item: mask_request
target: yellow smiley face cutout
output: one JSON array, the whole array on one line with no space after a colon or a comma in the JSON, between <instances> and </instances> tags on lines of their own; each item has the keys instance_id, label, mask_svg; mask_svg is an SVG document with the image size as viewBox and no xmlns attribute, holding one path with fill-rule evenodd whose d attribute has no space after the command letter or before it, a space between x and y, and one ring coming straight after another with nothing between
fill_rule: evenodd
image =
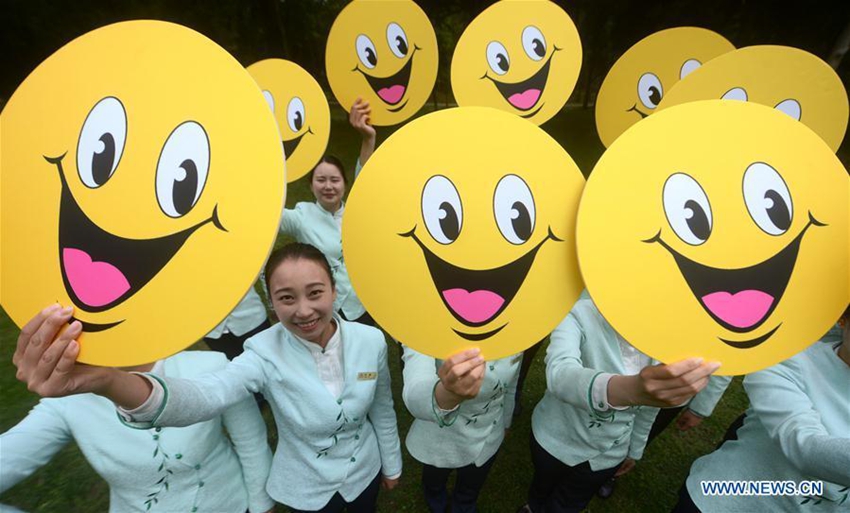
<instances>
[{"instance_id":1,"label":"yellow smiley face cutout","mask_svg":"<svg viewBox=\"0 0 850 513\"><path fill-rule=\"evenodd\" d=\"M712 59L735 49L733 45L722 36L709 30L695 27L678 27L657 32L636 43L617 60L604 79L596 99L595 116L598 135L606 148L629 127L656 111L668 91L678 82Z\"/></svg>"},{"instance_id":2,"label":"yellow smiley face cutout","mask_svg":"<svg viewBox=\"0 0 850 513\"><path fill-rule=\"evenodd\" d=\"M253 64L246 68L259 86L278 124L286 160L287 181L292 182L306 175L320 160L326 149L330 133L330 111L324 92L314 78L305 70L293 62L280 59L267 59Z\"/></svg>"},{"instance_id":3,"label":"yellow smiley face cutout","mask_svg":"<svg viewBox=\"0 0 850 513\"><path fill-rule=\"evenodd\" d=\"M795 48L779 46L753 46L736 50L717 57L674 86L664 98L659 109L698 100L725 99L749 101L772 107L803 123L820 135L833 151L837 151L844 137L848 122L848 97L842 81L831 67L815 55Z\"/></svg>"},{"instance_id":4,"label":"yellow smiley face cutout","mask_svg":"<svg viewBox=\"0 0 850 513\"><path fill-rule=\"evenodd\" d=\"M4 309L20 327L51 302L75 307L74 318L82 323L80 362L123 367L151 362L177 352L201 338L225 317L252 285L276 237L285 188L283 154L275 122L254 80L234 58L206 37L179 25L155 21L131 21L103 27L71 41L38 66L13 94L0 117L3 126L0 168L0 234L0 293Z\"/></svg>"},{"instance_id":5,"label":"yellow smiley face cutout","mask_svg":"<svg viewBox=\"0 0 850 513\"><path fill-rule=\"evenodd\" d=\"M583 288L577 272L574 238L575 215L584 180L575 163L557 142L538 127L511 114L490 108L463 107L431 113L408 124L388 138L368 161L349 197L343 223L343 250L353 286L370 314L394 337L421 352L443 359L465 348L479 347L487 361L518 353L545 337L565 316Z\"/></svg>"},{"instance_id":6,"label":"yellow smiley face cutout","mask_svg":"<svg viewBox=\"0 0 850 513\"><path fill-rule=\"evenodd\" d=\"M577 229L580 269L590 294L604 316L624 338L648 355L668 364L690 356L721 362L720 375L735 375L758 371L790 357L820 338L835 322L848 304L848 233L850 229L850 178L829 147L811 129L776 110L752 103L713 100L685 104L659 112L628 130L606 151L591 174L581 202Z\"/></svg>"},{"instance_id":7,"label":"yellow smiley face cutout","mask_svg":"<svg viewBox=\"0 0 850 513\"><path fill-rule=\"evenodd\" d=\"M553 2L546 0L527 1L501 1L491 6L474 19L462 34L455 49L451 67L451 84L459 106L488 106L511 112L539 125L547 121L563 107L573 90L579 74L582 58L581 42L576 27L566 12Z\"/></svg>"},{"instance_id":8,"label":"yellow smiley face cutout","mask_svg":"<svg viewBox=\"0 0 850 513\"><path fill-rule=\"evenodd\" d=\"M426 102L435 84L438 66L438 50L435 32L427 16L417 4L409 0L387 1L354 0L339 13L328 36L326 51L326 73L333 93L341 106L348 111L358 97L368 102L371 108L370 123L377 126L387 126L399 124L413 116Z\"/></svg>"}]
</instances>

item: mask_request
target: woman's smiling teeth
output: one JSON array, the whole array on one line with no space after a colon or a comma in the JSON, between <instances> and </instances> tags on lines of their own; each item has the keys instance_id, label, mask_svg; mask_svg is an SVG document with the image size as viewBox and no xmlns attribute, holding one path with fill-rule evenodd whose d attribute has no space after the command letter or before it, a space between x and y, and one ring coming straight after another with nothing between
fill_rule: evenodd
<instances>
[{"instance_id":1,"label":"woman's smiling teeth","mask_svg":"<svg viewBox=\"0 0 850 513\"><path fill-rule=\"evenodd\" d=\"M311 331L317 327L319 322L319 318L316 318L309 321L304 321L300 322L296 321L294 324L299 327L302 331Z\"/></svg>"}]
</instances>

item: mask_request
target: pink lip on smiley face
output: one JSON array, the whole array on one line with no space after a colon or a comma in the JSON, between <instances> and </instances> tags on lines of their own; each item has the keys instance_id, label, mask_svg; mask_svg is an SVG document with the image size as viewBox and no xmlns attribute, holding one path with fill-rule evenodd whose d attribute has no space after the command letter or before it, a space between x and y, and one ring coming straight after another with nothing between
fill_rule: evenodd
<instances>
[{"instance_id":1,"label":"pink lip on smiley face","mask_svg":"<svg viewBox=\"0 0 850 513\"><path fill-rule=\"evenodd\" d=\"M516 260L497 268L482 270L474 270L458 267L440 258L424 245L417 236L414 229L398 235L412 238L421 249L436 289L445 306L456 320L468 327L482 327L493 321L505 310L522 286L539 250L547 240L563 242L550 231L546 237ZM451 328L456 334L468 340L478 341L491 337L507 325L507 323L483 334L471 334Z\"/></svg>"},{"instance_id":2,"label":"pink lip on smiley face","mask_svg":"<svg viewBox=\"0 0 850 513\"><path fill-rule=\"evenodd\" d=\"M767 260L745 268L727 269L710 267L691 260L675 250L660 238L660 233L644 242L660 244L672 255L685 281L705 311L722 327L734 333L749 333L763 325L779 304L793 272L803 237L811 226L825 226L810 214L808 223L792 241L776 254ZM778 329L779 324L766 334L749 340L737 341L720 338L721 341L732 347L743 349L755 347L765 341Z\"/></svg>"},{"instance_id":3,"label":"pink lip on smiley face","mask_svg":"<svg viewBox=\"0 0 850 513\"><path fill-rule=\"evenodd\" d=\"M48 162L57 166L61 182L61 191L59 215L59 262L65 288L71 301L81 310L89 312L105 311L120 304L146 285L171 259L194 232L209 222L221 230L226 231L218 220L217 206L209 218L179 232L152 239L129 239L106 232L89 219L79 206L68 188L62 165L63 155L55 158L44 157Z\"/></svg>"}]
</instances>

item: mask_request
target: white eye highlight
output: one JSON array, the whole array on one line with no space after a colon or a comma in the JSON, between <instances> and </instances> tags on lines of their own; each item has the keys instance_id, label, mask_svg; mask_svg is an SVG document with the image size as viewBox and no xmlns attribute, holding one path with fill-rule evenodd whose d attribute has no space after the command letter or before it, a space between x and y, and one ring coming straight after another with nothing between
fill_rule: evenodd
<instances>
[{"instance_id":1,"label":"white eye highlight","mask_svg":"<svg viewBox=\"0 0 850 513\"><path fill-rule=\"evenodd\" d=\"M77 148L77 167L80 178L84 185L90 188L97 188L105 184L115 171L123 153L127 132L127 119L125 110L121 102L116 97L107 97L102 99L92 108L82 126Z\"/></svg>"},{"instance_id":2,"label":"white eye highlight","mask_svg":"<svg viewBox=\"0 0 850 513\"><path fill-rule=\"evenodd\" d=\"M660 102L663 96L663 89L660 79L652 73L644 73L640 78L638 82L638 97L642 104L649 109L655 109Z\"/></svg>"},{"instance_id":3,"label":"white eye highlight","mask_svg":"<svg viewBox=\"0 0 850 513\"><path fill-rule=\"evenodd\" d=\"M437 175L430 178L424 186L422 196L422 213L428 232L439 243L444 245L453 243L458 237L462 228L463 215L460 197L453 183L443 175Z\"/></svg>"},{"instance_id":4,"label":"white eye highlight","mask_svg":"<svg viewBox=\"0 0 850 513\"><path fill-rule=\"evenodd\" d=\"M663 189L663 206L668 223L679 238L686 243L694 246L703 244L710 237L712 226L712 213L707 195L697 181L689 175L682 173L675 173L666 180Z\"/></svg>"},{"instance_id":5,"label":"white eye highlight","mask_svg":"<svg viewBox=\"0 0 850 513\"><path fill-rule=\"evenodd\" d=\"M303 127L306 121L306 116L305 107L302 100L298 97L294 97L290 101L287 107L287 122L290 128L294 133L298 133Z\"/></svg>"},{"instance_id":6,"label":"white eye highlight","mask_svg":"<svg viewBox=\"0 0 850 513\"><path fill-rule=\"evenodd\" d=\"M409 50L407 37L403 29L397 23L390 23L387 28L387 41L390 49L395 56L399 58L403 58L407 55Z\"/></svg>"},{"instance_id":7,"label":"white eye highlight","mask_svg":"<svg viewBox=\"0 0 850 513\"><path fill-rule=\"evenodd\" d=\"M262 93L269 107L274 114L275 111L275 101L273 96L271 92L267 90L262 90Z\"/></svg>"},{"instance_id":8,"label":"white eye highlight","mask_svg":"<svg viewBox=\"0 0 850 513\"><path fill-rule=\"evenodd\" d=\"M370 69L374 68L377 64L377 55L375 46L368 36L361 34L356 39L355 46L358 57L361 63L366 67Z\"/></svg>"},{"instance_id":9,"label":"white eye highlight","mask_svg":"<svg viewBox=\"0 0 850 513\"><path fill-rule=\"evenodd\" d=\"M748 101L748 95L745 89L740 87L736 87L731 89L722 95L721 99L728 100Z\"/></svg>"},{"instance_id":10,"label":"white eye highlight","mask_svg":"<svg viewBox=\"0 0 850 513\"><path fill-rule=\"evenodd\" d=\"M759 162L750 165L744 173L743 184L744 198L749 214L761 230L771 235L778 236L786 232L790 226L793 218L793 206L791 196L786 184L778 172L772 167L765 163Z\"/></svg>"},{"instance_id":11,"label":"white eye highlight","mask_svg":"<svg viewBox=\"0 0 850 513\"><path fill-rule=\"evenodd\" d=\"M546 41L541 31L536 26L527 26L522 33L522 42L524 51L532 60L539 61L546 55L547 51Z\"/></svg>"},{"instance_id":12,"label":"white eye highlight","mask_svg":"<svg viewBox=\"0 0 850 513\"><path fill-rule=\"evenodd\" d=\"M488 64L491 70L498 75L504 75L510 69L510 62L508 53L504 45L497 41L491 41L487 47L486 52Z\"/></svg>"},{"instance_id":13,"label":"white eye highlight","mask_svg":"<svg viewBox=\"0 0 850 513\"><path fill-rule=\"evenodd\" d=\"M498 182L494 196L494 213L498 228L505 239L512 244L519 245L529 240L534 229L536 213L533 196L526 182L516 175L507 175Z\"/></svg>"},{"instance_id":14,"label":"white eye highlight","mask_svg":"<svg viewBox=\"0 0 850 513\"><path fill-rule=\"evenodd\" d=\"M776 109L787 114L794 119L798 121L801 119L801 105L794 99L786 99L775 106L775 110Z\"/></svg>"},{"instance_id":15,"label":"white eye highlight","mask_svg":"<svg viewBox=\"0 0 850 513\"><path fill-rule=\"evenodd\" d=\"M207 180L210 158L210 146L207 134L201 125L193 121L188 121L179 125L168 137L161 152L156 171L156 190L157 200L162 211L170 217L177 218L187 214L197 203Z\"/></svg>"},{"instance_id":16,"label":"white eye highlight","mask_svg":"<svg viewBox=\"0 0 850 513\"><path fill-rule=\"evenodd\" d=\"M696 59L687 59L683 64L680 70L679 77L680 80L684 79L688 75L695 70L701 66L701 62Z\"/></svg>"}]
</instances>

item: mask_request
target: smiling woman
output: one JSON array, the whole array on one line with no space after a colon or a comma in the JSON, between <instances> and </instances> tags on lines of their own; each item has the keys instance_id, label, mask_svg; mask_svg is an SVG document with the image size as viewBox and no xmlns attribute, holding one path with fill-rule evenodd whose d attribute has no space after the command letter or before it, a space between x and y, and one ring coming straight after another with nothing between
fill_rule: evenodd
<instances>
[{"instance_id":1,"label":"smiling woman","mask_svg":"<svg viewBox=\"0 0 850 513\"><path fill-rule=\"evenodd\" d=\"M387 363L387 346L382 333L375 328L345 321L334 314L335 287L327 260L317 248L296 242L271 253L265 271L272 306L280 323L247 340L244 353L214 372L184 376L164 373L155 368L146 374L133 374L116 369L75 364L80 345L73 339L79 334L79 322L60 332L59 328L69 320L70 310L47 309L33 319L20 335L14 360L20 378L42 396L51 397L90 392L104 396L125 408L119 409L122 421L128 426L160 433L164 428L187 426L215 418L233 406L252 399L252 393L262 393L270 404L278 430L278 446L266 487L269 496L297 511L339 512L346 508L353 513L374 511L379 487L394 488L401 473L401 455ZM264 434L255 438L264 442Z\"/></svg>"}]
</instances>

